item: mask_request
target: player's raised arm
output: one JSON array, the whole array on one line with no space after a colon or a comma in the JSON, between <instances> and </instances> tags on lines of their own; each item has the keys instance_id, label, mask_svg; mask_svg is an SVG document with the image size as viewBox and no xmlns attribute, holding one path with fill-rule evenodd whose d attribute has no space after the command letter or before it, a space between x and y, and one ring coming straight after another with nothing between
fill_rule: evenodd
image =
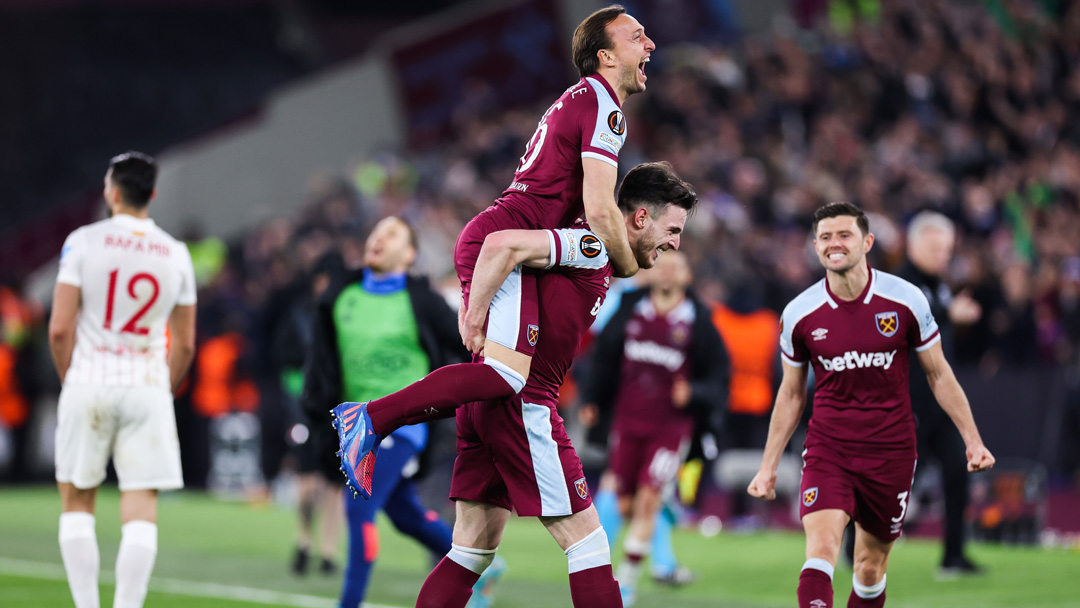
<instances>
[{"instance_id":1,"label":"player's raised arm","mask_svg":"<svg viewBox=\"0 0 1080 608\"><path fill-rule=\"evenodd\" d=\"M768 437L760 469L750 484L747 491L750 495L768 500L776 499L775 484L781 456L800 420L806 403L806 384L808 373L808 365L794 366L786 360L782 361L783 375L770 422Z\"/></svg>"},{"instance_id":2,"label":"player's raised arm","mask_svg":"<svg viewBox=\"0 0 1080 608\"><path fill-rule=\"evenodd\" d=\"M618 178L617 167L612 164L592 158L582 158L584 176L583 181L583 199L586 218L592 231L603 241L609 253L615 276L622 277L632 276L639 270L639 266L629 245L624 216L617 205L614 193Z\"/></svg>"},{"instance_id":3,"label":"player's raised arm","mask_svg":"<svg viewBox=\"0 0 1080 608\"><path fill-rule=\"evenodd\" d=\"M75 343L76 325L79 313L81 298L81 287L64 283L57 283L55 287L49 326L49 338L50 350L62 384L70 364Z\"/></svg>"},{"instance_id":4,"label":"player's raised arm","mask_svg":"<svg viewBox=\"0 0 1080 608\"><path fill-rule=\"evenodd\" d=\"M984 445L975 423L968 399L955 377L950 365L944 355L940 340L927 348L917 353L918 360L926 373L930 387L936 399L942 408L950 417L962 436L966 446L969 472L987 470L995 465L995 458Z\"/></svg>"},{"instance_id":5,"label":"player's raised arm","mask_svg":"<svg viewBox=\"0 0 1080 608\"><path fill-rule=\"evenodd\" d=\"M519 264L542 268L550 266L551 245L548 231L534 230L505 230L490 234L485 239L476 263L469 298L469 304L464 317L461 330L463 342L472 353L479 353L484 345L485 338L483 328L491 302L497 292L512 270Z\"/></svg>"}]
</instances>

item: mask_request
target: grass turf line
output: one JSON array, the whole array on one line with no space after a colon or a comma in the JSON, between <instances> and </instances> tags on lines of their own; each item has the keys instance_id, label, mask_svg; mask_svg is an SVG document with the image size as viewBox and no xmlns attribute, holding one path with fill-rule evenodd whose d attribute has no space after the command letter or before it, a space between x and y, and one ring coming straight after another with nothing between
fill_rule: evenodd
<instances>
[{"instance_id":1,"label":"grass turf line","mask_svg":"<svg viewBox=\"0 0 1080 608\"><path fill-rule=\"evenodd\" d=\"M314 573L300 579L286 573L296 528L294 513L275 507L222 502L195 491L163 494L159 510L160 538L154 580L196 581L202 584L255 589L261 592L309 596L333 606L341 581ZM933 580L941 550L935 542L900 540L892 555L889 574L889 606L896 608L941 608L959 606L994 608L1033 607L1080 608L1075 589L1075 574L1080 568L1080 554L1019 547L973 545L972 556L991 571L986 577L945 583ZM765 532L749 535L723 534L707 539L691 531L678 530L675 537L676 552L699 576L693 586L673 590L642 581L638 605L671 608L704 608L721 604L731 608L781 608L794 604L794 592L804 552L802 535L789 532ZM570 605L565 558L542 526L533 519L512 518L499 551L510 567L495 593L499 608L535 608ZM0 489L0 557L61 566L56 538L60 501L53 487ZM382 549L369 590L368 601L389 606L411 606L431 564L423 548L396 533L385 520L380 520ZM64 580L45 580L11 575L0 577L0 606L70 606L70 597ZM98 500L97 527L103 570L111 569L119 542L118 497L115 489L103 489ZM275 604L239 602L223 598L184 597L151 590L147 606L187 606L232 608ZM850 591L851 569L838 566L835 583L837 604L843 606ZM113 590L103 584L102 599L107 604ZM620 542L612 553L618 562Z\"/></svg>"}]
</instances>

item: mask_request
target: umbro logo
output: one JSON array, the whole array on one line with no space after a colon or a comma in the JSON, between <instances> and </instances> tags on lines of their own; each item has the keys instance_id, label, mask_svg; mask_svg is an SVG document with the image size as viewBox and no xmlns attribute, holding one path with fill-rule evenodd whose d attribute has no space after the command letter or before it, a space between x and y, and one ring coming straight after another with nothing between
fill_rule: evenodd
<instances>
[{"instance_id":1,"label":"umbro logo","mask_svg":"<svg viewBox=\"0 0 1080 608\"><path fill-rule=\"evenodd\" d=\"M810 606L813 608L822 608L827 607L828 603L820 599L816 599L810 602Z\"/></svg>"},{"instance_id":2,"label":"umbro logo","mask_svg":"<svg viewBox=\"0 0 1080 608\"><path fill-rule=\"evenodd\" d=\"M828 329L822 328L818 328L811 332L812 337L815 341L819 341L823 340L827 337Z\"/></svg>"},{"instance_id":3,"label":"umbro logo","mask_svg":"<svg viewBox=\"0 0 1080 608\"><path fill-rule=\"evenodd\" d=\"M426 410L424 410L424 414L427 415L433 415L438 413L437 409L433 407L431 407Z\"/></svg>"}]
</instances>

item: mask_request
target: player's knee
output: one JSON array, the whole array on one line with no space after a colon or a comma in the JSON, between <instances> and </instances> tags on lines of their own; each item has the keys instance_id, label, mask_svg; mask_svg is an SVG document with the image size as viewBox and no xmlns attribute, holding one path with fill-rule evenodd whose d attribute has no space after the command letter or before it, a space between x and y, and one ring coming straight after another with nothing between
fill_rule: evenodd
<instances>
[{"instance_id":1,"label":"player's knee","mask_svg":"<svg viewBox=\"0 0 1080 608\"><path fill-rule=\"evenodd\" d=\"M883 564L877 560L857 557L853 566L853 573L854 581L866 587L873 587L883 580L884 576Z\"/></svg>"},{"instance_id":2,"label":"player's knee","mask_svg":"<svg viewBox=\"0 0 1080 608\"><path fill-rule=\"evenodd\" d=\"M523 389L527 380L526 376L515 370L509 366L491 357L486 357L484 363L496 371L511 388L515 394L519 394Z\"/></svg>"},{"instance_id":3,"label":"player's knee","mask_svg":"<svg viewBox=\"0 0 1080 608\"><path fill-rule=\"evenodd\" d=\"M602 527L598 527L580 540L573 544L564 551L568 559L568 565L570 574L593 568L606 566L611 564L610 549L608 538Z\"/></svg>"}]
</instances>

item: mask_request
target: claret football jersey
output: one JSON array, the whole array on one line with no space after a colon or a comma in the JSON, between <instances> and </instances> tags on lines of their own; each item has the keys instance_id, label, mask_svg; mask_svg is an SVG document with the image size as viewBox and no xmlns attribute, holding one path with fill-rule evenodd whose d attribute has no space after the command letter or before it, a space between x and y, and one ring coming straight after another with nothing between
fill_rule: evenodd
<instances>
[{"instance_id":1,"label":"claret football jersey","mask_svg":"<svg viewBox=\"0 0 1080 608\"><path fill-rule=\"evenodd\" d=\"M584 216L583 191L583 158L593 158L617 167L619 153L625 141L627 126L616 95L604 78L596 75L584 78L566 90L542 117L519 162L513 181L491 209L514 216L512 224L525 229L549 229L567 227Z\"/></svg>"},{"instance_id":2,"label":"claret football jersey","mask_svg":"<svg viewBox=\"0 0 1080 608\"><path fill-rule=\"evenodd\" d=\"M166 324L175 305L191 305L196 303L196 288L192 263L187 246L156 226L153 220L122 214L80 228L69 235L63 247L57 282L80 287L81 297L75 346L64 383L103 386L154 386L170 389L166 355Z\"/></svg>"},{"instance_id":3,"label":"claret football jersey","mask_svg":"<svg viewBox=\"0 0 1080 608\"><path fill-rule=\"evenodd\" d=\"M626 325L626 333L620 368L620 388L615 399L613 427L624 434L637 436L663 433L678 436L689 435L693 429L693 418L691 410L676 408L672 400L672 390L677 378L690 379L690 355L693 344L693 326L696 314L692 301L686 298L671 311L661 315L655 308L650 297L645 297L636 306Z\"/></svg>"},{"instance_id":4,"label":"claret football jersey","mask_svg":"<svg viewBox=\"0 0 1080 608\"><path fill-rule=\"evenodd\" d=\"M869 451L915 453L915 424L910 405L909 382L909 350L924 351L940 339L938 327L925 296L916 286L893 275L871 269L870 281L861 295L850 302L834 296L824 278L790 302L782 314L780 345L784 361L794 366L812 365L816 380L812 415L807 441L818 439L834 441L838 447Z\"/></svg>"}]
</instances>

